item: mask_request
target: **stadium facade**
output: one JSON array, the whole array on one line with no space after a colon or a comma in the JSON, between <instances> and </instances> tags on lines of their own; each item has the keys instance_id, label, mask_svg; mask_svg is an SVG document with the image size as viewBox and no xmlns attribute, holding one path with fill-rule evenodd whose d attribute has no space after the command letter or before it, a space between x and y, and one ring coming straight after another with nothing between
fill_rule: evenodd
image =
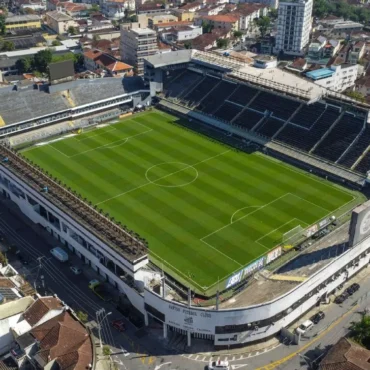
<instances>
[{"instance_id":1,"label":"stadium facade","mask_svg":"<svg viewBox=\"0 0 370 370\"><path fill-rule=\"evenodd\" d=\"M102 100L91 98L91 89L85 95L82 86L71 85L63 100L78 102L73 108L70 103L63 117L52 111L33 114L28 121L3 109L1 113L4 123L0 130L14 127L15 131L2 132L7 138L6 143L0 146L0 191L4 197L14 202L29 219L43 227L67 248L75 253L87 264L118 289L143 316L147 326L153 320L163 325L163 337L169 337L169 331L183 335L189 346L193 337L210 341L216 349L238 347L267 339L275 335L284 327L288 327L311 308L320 303L328 301L328 297L342 284L370 263L370 230L368 226L369 212L368 204L354 211L349 231L350 238L341 243L342 248L309 272L304 279L289 278L284 281L264 279L263 289L260 281L250 280L248 285L236 293L231 300L222 302L218 296L214 306L206 308L194 307L191 291L181 302L176 298L174 285L161 275L160 269L150 269L146 247L141 240L127 233L17 153L9 144L23 142L16 139L27 134L26 140L37 140L37 131L44 130L45 125L54 134L53 127L61 122L68 122L76 110L83 108L87 122L94 116L96 105L108 102L109 108L121 105L121 98L137 104L147 104L149 90L143 86L135 90L120 90L121 93ZM285 98L296 102L295 111L287 118L277 118L280 124L279 129L289 124L292 114L298 114L308 103L325 105L324 115L329 107L339 107L329 131L333 130L346 113L361 126L355 138L367 131L367 112L365 107L355 105L352 101L340 102L316 87L291 87L275 81L257 81L261 77L245 74L246 80L240 80L241 72L234 69L241 67L240 62L201 53L196 67L203 71L197 84L207 79L225 77L227 73L234 76L234 90L228 92L229 96L238 88L253 80L253 89L258 89L258 95L284 86ZM178 94L175 101L163 101L167 108L197 119L221 129L231 131L260 145L272 143L271 137L231 124L214 116L192 108L190 104L179 104L180 99ZM187 51L178 57L175 63L153 59L147 62L151 66L150 87L152 94L166 90L179 75L167 81L162 79L181 65L184 76L196 59L193 53ZM364 185L366 176L345 166L339 166L332 160L325 160L321 171L357 187ZM237 272L228 280L226 287L236 286L244 276L250 276L264 265L256 261L249 266ZM269 113L260 113L256 108L253 114L261 114L256 125L275 117ZM320 161L320 156L309 156L307 152L302 154L302 161L308 158L312 167ZM245 112L251 104L250 100L239 105L238 113ZM271 251L267 257L272 260L279 255L279 251ZM290 150L297 154L293 146L289 146L284 153L288 158ZM20 100L26 105L28 96ZM103 91L103 84L94 87ZM209 75L210 71L216 73L215 78ZM233 101L223 98L231 106ZM348 147L340 149L348 152ZM111 85L106 91L112 91ZM344 155L336 152L335 156Z\"/></svg>"}]
</instances>

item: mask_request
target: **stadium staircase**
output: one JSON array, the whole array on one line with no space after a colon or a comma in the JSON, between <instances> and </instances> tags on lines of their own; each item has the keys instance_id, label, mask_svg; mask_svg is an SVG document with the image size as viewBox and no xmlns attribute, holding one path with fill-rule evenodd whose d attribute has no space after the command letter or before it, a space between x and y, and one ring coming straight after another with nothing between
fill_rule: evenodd
<instances>
[{"instance_id":1,"label":"stadium staircase","mask_svg":"<svg viewBox=\"0 0 370 370\"><path fill-rule=\"evenodd\" d=\"M72 107L76 107L76 104L74 100L68 90L65 90L61 92L62 96L64 96L67 100L70 106Z\"/></svg>"},{"instance_id":2,"label":"stadium staircase","mask_svg":"<svg viewBox=\"0 0 370 370\"><path fill-rule=\"evenodd\" d=\"M351 167L352 170L354 170L363 159L370 151L370 146L369 144L366 148L354 163ZM369 141L367 142L370 142L370 138Z\"/></svg>"},{"instance_id":3,"label":"stadium staircase","mask_svg":"<svg viewBox=\"0 0 370 370\"><path fill-rule=\"evenodd\" d=\"M230 85L234 86L234 88L230 90L226 89L225 90L220 92L220 94L216 97L215 98L216 104L213 104L217 107L209 114L214 115L220 108L220 104L222 108L223 105L225 104L221 102L226 102L230 98L237 88L239 86L236 84L232 84L231 82L221 81L219 85L217 86L221 87L222 84L226 83Z\"/></svg>"},{"instance_id":4,"label":"stadium staircase","mask_svg":"<svg viewBox=\"0 0 370 370\"><path fill-rule=\"evenodd\" d=\"M257 92L249 101L244 107L242 111L232 119L233 120L229 122L233 124L237 119L238 119L249 106L257 97L259 95L260 91L257 91Z\"/></svg>"},{"instance_id":5,"label":"stadium staircase","mask_svg":"<svg viewBox=\"0 0 370 370\"><path fill-rule=\"evenodd\" d=\"M214 91L216 91L220 85L222 81L220 78L219 82L218 82L199 100L199 105L200 105L208 99L208 97L211 97Z\"/></svg>"},{"instance_id":6,"label":"stadium staircase","mask_svg":"<svg viewBox=\"0 0 370 370\"><path fill-rule=\"evenodd\" d=\"M298 107L289 118L279 130L273 135L272 139L275 139L284 128L293 120L295 116L299 113L303 106L303 103L298 106Z\"/></svg>"},{"instance_id":7,"label":"stadium staircase","mask_svg":"<svg viewBox=\"0 0 370 370\"><path fill-rule=\"evenodd\" d=\"M334 128L337 124L342 118L345 112L346 111L342 111L341 113L330 127L324 134L321 138L312 148L309 152L310 154L314 152L323 141L329 134Z\"/></svg>"},{"instance_id":8,"label":"stadium staircase","mask_svg":"<svg viewBox=\"0 0 370 370\"><path fill-rule=\"evenodd\" d=\"M335 162L336 163L341 163L341 161L352 149L356 144L356 147L359 140L365 131L366 129L366 125L365 123L363 127L361 130L352 142Z\"/></svg>"},{"instance_id":9,"label":"stadium staircase","mask_svg":"<svg viewBox=\"0 0 370 370\"><path fill-rule=\"evenodd\" d=\"M306 277L300 276L284 275L278 274L274 274L269 277L270 280L284 281L301 282L305 281L308 278Z\"/></svg>"}]
</instances>

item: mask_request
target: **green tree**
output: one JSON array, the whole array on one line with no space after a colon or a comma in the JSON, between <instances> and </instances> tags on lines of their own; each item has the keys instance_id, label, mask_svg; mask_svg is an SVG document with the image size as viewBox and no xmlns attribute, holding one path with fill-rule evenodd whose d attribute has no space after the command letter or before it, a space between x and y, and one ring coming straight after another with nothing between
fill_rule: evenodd
<instances>
[{"instance_id":1,"label":"green tree","mask_svg":"<svg viewBox=\"0 0 370 370\"><path fill-rule=\"evenodd\" d=\"M30 71L31 70L32 62L31 58L26 57L18 60L17 61L15 64L16 67L19 73L25 73Z\"/></svg>"},{"instance_id":2,"label":"green tree","mask_svg":"<svg viewBox=\"0 0 370 370\"><path fill-rule=\"evenodd\" d=\"M236 38L241 38L243 34L241 31L234 31L233 36Z\"/></svg>"},{"instance_id":3,"label":"green tree","mask_svg":"<svg viewBox=\"0 0 370 370\"><path fill-rule=\"evenodd\" d=\"M77 31L75 27L73 26L69 26L68 29L68 33L71 35L76 35L77 33Z\"/></svg>"},{"instance_id":4,"label":"green tree","mask_svg":"<svg viewBox=\"0 0 370 370\"><path fill-rule=\"evenodd\" d=\"M274 8L271 8L268 14L269 18L274 20L277 19L278 15L278 10Z\"/></svg>"},{"instance_id":5,"label":"green tree","mask_svg":"<svg viewBox=\"0 0 370 370\"><path fill-rule=\"evenodd\" d=\"M62 45L60 41L58 40L53 40L52 42L52 46L58 46Z\"/></svg>"},{"instance_id":6,"label":"green tree","mask_svg":"<svg viewBox=\"0 0 370 370\"><path fill-rule=\"evenodd\" d=\"M76 69L83 66L84 64L84 58L83 54L73 54L74 60L74 65L75 69Z\"/></svg>"},{"instance_id":7,"label":"green tree","mask_svg":"<svg viewBox=\"0 0 370 370\"><path fill-rule=\"evenodd\" d=\"M351 333L352 338L357 342L362 345L364 345L369 342L370 338L370 316L364 315L360 321L356 322L351 322L351 324L349 328Z\"/></svg>"},{"instance_id":8,"label":"green tree","mask_svg":"<svg viewBox=\"0 0 370 370\"><path fill-rule=\"evenodd\" d=\"M257 26L259 29L261 36L263 37L266 33L270 26L270 18L267 16L263 16L261 17L256 19L255 22Z\"/></svg>"},{"instance_id":9,"label":"green tree","mask_svg":"<svg viewBox=\"0 0 370 370\"><path fill-rule=\"evenodd\" d=\"M202 25L201 23L203 34L206 33L211 33L213 28L215 27L209 23L208 22L202 21Z\"/></svg>"},{"instance_id":10,"label":"green tree","mask_svg":"<svg viewBox=\"0 0 370 370\"><path fill-rule=\"evenodd\" d=\"M5 33L6 26L5 25L5 15L1 14L0 15L0 35L4 35Z\"/></svg>"},{"instance_id":11,"label":"green tree","mask_svg":"<svg viewBox=\"0 0 370 370\"><path fill-rule=\"evenodd\" d=\"M110 347L108 345L104 345L103 348L103 355L105 356L109 356L111 353Z\"/></svg>"},{"instance_id":12,"label":"green tree","mask_svg":"<svg viewBox=\"0 0 370 370\"><path fill-rule=\"evenodd\" d=\"M93 41L96 42L100 40L100 36L95 34L93 37Z\"/></svg>"},{"instance_id":13,"label":"green tree","mask_svg":"<svg viewBox=\"0 0 370 370\"><path fill-rule=\"evenodd\" d=\"M93 4L91 8L92 11L94 12L98 12L100 9L99 5L95 4Z\"/></svg>"},{"instance_id":14,"label":"green tree","mask_svg":"<svg viewBox=\"0 0 370 370\"><path fill-rule=\"evenodd\" d=\"M30 8L26 7L28 8L24 8L23 12L26 14L34 14L36 13L34 9Z\"/></svg>"},{"instance_id":15,"label":"green tree","mask_svg":"<svg viewBox=\"0 0 370 370\"><path fill-rule=\"evenodd\" d=\"M33 68L42 73L48 72L47 71L48 66L52 60L53 57L52 52L50 49L46 49L40 51L35 54L33 61Z\"/></svg>"},{"instance_id":16,"label":"green tree","mask_svg":"<svg viewBox=\"0 0 370 370\"><path fill-rule=\"evenodd\" d=\"M138 22L138 18L137 15L133 14L135 15L133 15L130 17L130 21L133 23Z\"/></svg>"},{"instance_id":17,"label":"green tree","mask_svg":"<svg viewBox=\"0 0 370 370\"><path fill-rule=\"evenodd\" d=\"M76 314L77 318L83 323L89 322L88 321L88 314L85 312L81 311L77 311Z\"/></svg>"},{"instance_id":18,"label":"green tree","mask_svg":"<svg viewBox=\"0 0 370 370\"><path fill-rule=\"evenodd\" d=\"M2 266L6 266L8 263L8 261L5 255L1 252L0 253L0 263Z\"/></svg>"},{"instance_id":19,"label":"green tree","mask_svg":"<svg viewBox=\"0 0 370 370\"><path fill-rule=\"evenodd\" d=\"M185 41L184 44L185 49L191 49L192 45L190 41Z\"/></svg>"},{"instance_id":20,"label":"green tree","mask_svg":"<svg viewBox=\"0 0 370 370\"><path fill-rule=\"evenodd\" d=\"M344 93L346 94L344 95L348 95L347 96L357 100L361 102L365 102L365 98L360 92L354 91L349 91Z\"/></svg>"},{"instance_id":21,"label":"green tree","mask_svg":"<svg viewBox=\"0 0 370 370\"><path fill-rule=\"evenodd\" d=\"M217 38L216 44L217 42L217 47L220 48L226 48L228 45L228 41L227 39L223 39L219 38L218 40Z\"/></svg>"},{"instance_id":22,"label":"green tree","mask_svg":"<svg viewBox=\"0 0 370 370\"><path fill-rule=\"evenodd\" d=\"M15 46L13 42L9 41L4 41L2 44L2 51L13 51L15 48Z\"/></svg>"}]
</instances>

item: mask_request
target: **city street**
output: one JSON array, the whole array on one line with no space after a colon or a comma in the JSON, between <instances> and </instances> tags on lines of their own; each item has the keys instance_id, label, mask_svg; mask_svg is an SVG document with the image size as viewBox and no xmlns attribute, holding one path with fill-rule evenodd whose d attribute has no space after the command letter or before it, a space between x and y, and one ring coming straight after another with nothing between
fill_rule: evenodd
<instances>
[{"instance_id":1,"label":"city street","mask_svg":"<svg viewBox=\"0 0 370 370\"><path fill-rule=\"evenodd\" d=\"M144 328L138 329L122 316L116 309L114 304L105 302L96 296L88 287L88 282L93 276L94 272L76 256L70 256L75 264L84 270L83 274L77 276L69 269L69 263L62 263L51 257L50 251L52 247L29 226L2 207L0 222L0 231L6 236L9 243L13 244L24 255L28 256L30 261L26 267L9 254L10 261L19 272L27 278L41 294L57 294L59 298L74 310L89 313L89 324L98 338L96 311L105 310L98 318L101 323L101 335L103 343L109 344L112 348L112 360L121 370L163 370L206 369L210 358L216 360L218 356L211 357L211 354L193 354L175 353L167 347L161 336L159 331L157 336L151 331ZM309 332L308 336L303 338L300 345L280 345L275 349L265 353L247 353L248 349L233 351L218 358L230 360L231 369L260 369L266 370L279 369L283 370L308 369L308 364L320 356L342 336L347 333L350 322L360 317L360 313L370 304L370 297L368 293L370 289L369 270L365 269L352 281L359 281L361 288L357 292L341 305L332 304L319 308L325 311L326 317ZM124 319L127 329L123 334L111 327L111 321L115 319ZM96 345L100 345L98 339Z\"/></svg>"}]
</instances>

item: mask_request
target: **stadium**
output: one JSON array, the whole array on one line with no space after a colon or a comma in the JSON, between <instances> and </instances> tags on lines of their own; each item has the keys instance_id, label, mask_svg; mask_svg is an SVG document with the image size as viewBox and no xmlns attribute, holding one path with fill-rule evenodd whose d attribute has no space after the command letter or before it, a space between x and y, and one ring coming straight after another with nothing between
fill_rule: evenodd
<instances>
[{"instance_id":1,"label":"stadium","mask_svg":"<svg viewBox=\"0 0 370 370\"><path fill-rule=\"evenodd\" d=\"M186 50L149 57L145 62L145 83L139 78L108 78L89 81L78 80L47 86L32 86L26 89L8 88L0 89L0 137L0 186L3 197L14 201L28 218L46 228L66 250L76 254L119 290L126 305L148 325L152 322L163 326L163 335L169 342L190 347L201 341L216 349L238 347L267 339L278 334L282 328L290 328L306 312L317 304L327 304L336 289L369 263L369 228L365 227L369 210L366 198L368 171L370 167L370 132L367 106L333 93L281 70L272 71L254 68L237 59L211 53Z\"/></svg>"}]
</instances>

